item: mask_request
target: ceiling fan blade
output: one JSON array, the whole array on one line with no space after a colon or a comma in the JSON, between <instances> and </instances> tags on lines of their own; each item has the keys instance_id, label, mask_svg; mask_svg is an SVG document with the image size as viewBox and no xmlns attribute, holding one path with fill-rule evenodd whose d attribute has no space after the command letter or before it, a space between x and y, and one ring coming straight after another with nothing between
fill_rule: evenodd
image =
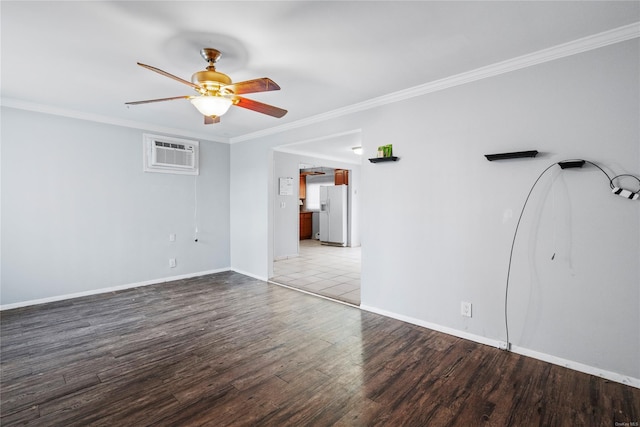
<instances>
[{"instance_id":1,"label":"ceiling fan blade","mask_svg":"<svg viewBox=\"0 0 640 427\"><path fill-rule=\"evenodd\" d=\"M137 64L143 67L160 74L162 75L170 78L187 85L197 90L201 87L191 82L166 72L162 70L155 67L138 62Z\"/></svg>"},{"instance_id":2,"label":"ceiling fan blade","mask_svg":"<svg viewBox=\"0 0 640 427\"><path fill-rule=\"evenodd\" d=\"M205 125L219 123L220 121L220 117L214 117L216 118L209 116L204 116L204 123Z\"/></svg>"},{"instance_id":3,"label":"ceiling fan blade","mask_svg":"<svg viewBox=\"0 0 640 427\"><path fill-rule=\"evenodd\" d=\"M129 105L136 105L149 103L167 101L181 99L188 99L192 97L190 96L176 96L178 97L173 97L156 99L139 101L131 102L127 102L124 104Z\"/></svg>"},{"instance_id":4,"label":"ceiling fan blade","mask_svg":"<svg viewBox=\"0 0 640 427\"><path fill-rule=\"evenodd\" d=\"M241 97L234 97L234 105L251 110L272 116L278 118L283 117L288 111L281 108L266 104L253 100Z\"/></svg>"},{"instance_id":5,"label":"ceiling fan blade","mask_svg":"<svg viewBox=\"0 0 640 427\"><path fill-rule=\"evenodd\" d=\"M241 82L233 83L220 88L224 91L226 89L237 95L249 93L263 92L267 91L280 90L280 86L270 79L265 77Z\"/></svg>"}]
</instances>

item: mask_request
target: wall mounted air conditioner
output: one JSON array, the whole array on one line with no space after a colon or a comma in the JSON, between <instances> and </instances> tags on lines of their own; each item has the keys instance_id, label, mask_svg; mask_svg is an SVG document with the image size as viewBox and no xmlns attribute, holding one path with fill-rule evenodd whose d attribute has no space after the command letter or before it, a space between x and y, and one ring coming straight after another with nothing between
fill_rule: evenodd
<instances>
[{"instance_id":1,"label":"wall mounted air conditioner","mask_svg":"<svg viewBox=\"0 0 640 427\"><path fill-rule=\"evenodd\" d=\"M198 164L199 158L199 142L195 141L155 135L149 134L143 134L143 170L146 172L153 172L178 174L199 175L199 170Z\"/></svg>"}]
</instances>

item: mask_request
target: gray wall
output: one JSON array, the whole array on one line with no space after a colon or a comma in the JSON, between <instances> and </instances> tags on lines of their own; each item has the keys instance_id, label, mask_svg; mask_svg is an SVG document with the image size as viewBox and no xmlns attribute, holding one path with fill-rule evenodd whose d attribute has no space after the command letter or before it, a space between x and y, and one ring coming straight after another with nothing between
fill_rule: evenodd
<instances>
[{"instance_id":1,"label":"gray wall","mask_svg":"<svg viewBox=\"0 0 640 427\"><path fill-rule=\"evenodd\" d=\"M262 187L236 185L236 179L250 174L253 182L271 180L269 150L275 146L361 128L365 157L373 156L377 146L392 142L399 163L363 164L361 193L362 225L362 305L369 309L488 343L505 340L504 309L505 283L510 247L519 211L533 182L548 165L567 158L582 158L602 164L611 173L640 173L639 96L639 40L632 40L485 79L255 140L232 145L232 266L260 277L267 277L272 225L273 193L271 182ZM514 254L509 301L511 342L519 351L583 369L590 369L640 381L640 289L640 204L612 195L605 177L595 168L560 172L556 167L543 178L533 194L521 226ZM535 159L488 163L483 154L534 149L543 153ZM249 192L264 191L250 210L242 209ZM473 303L473 318L460 317L460 301ZM251 236L233 224L255 223Z\"/></svg>"},{"instance_id":2,"label":"gray wall","mask_svg":"<svg viewBox=\"0 0 640 427\"><path fill-rule=\"evenodd\" d=\"M229 145L200 140L200 176L172 175L142 172L142 131L86 121L12 109L2 108L2 258L0 303L4 305L76 294L216 270L229 268ZM195 220L199 230L199 243L194 242ZM177 267L169 268L168 258L177 258ZM176 242L169 242L169 233L176 234ZM196 185L197 189L197 217L194 209Z\"/></svg>"}]
</instances>

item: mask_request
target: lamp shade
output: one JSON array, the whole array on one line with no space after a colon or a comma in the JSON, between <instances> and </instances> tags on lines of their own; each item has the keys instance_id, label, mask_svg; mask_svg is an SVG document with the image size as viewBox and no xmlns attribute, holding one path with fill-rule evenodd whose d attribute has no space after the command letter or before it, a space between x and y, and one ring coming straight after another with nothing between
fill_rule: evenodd
<instances>
[{"instance_id":1,"label":"lamp shade","mask_svg":"<svg viewBox=\"0 0 640 427\"><path fill-rule=\"evenodd\" d=\"M230 99L218 96L206 95L203 95L191 98L190 101L198 110L202 114L206 116L220 116L226 113L232 103Z\"/></svg>"}]
</instances>

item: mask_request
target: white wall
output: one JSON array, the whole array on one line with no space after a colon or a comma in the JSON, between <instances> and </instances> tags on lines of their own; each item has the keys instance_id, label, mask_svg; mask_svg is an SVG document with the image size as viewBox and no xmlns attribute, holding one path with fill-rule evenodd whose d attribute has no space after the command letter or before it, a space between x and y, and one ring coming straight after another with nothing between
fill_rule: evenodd
<instances>
[{"instance_id":1,"label":"white wall","mask_svg":"<svg viewBox=\"0 0 640 427\"><path fill-rule=\"evenodd\" d=\"M231 265L233 270L264 280L268 280L270 261L273 257L273 248L269 243L273 237L268 224L272 220L273 200L268 199L273 183L273 156L267 144L252 144L250 141L246 143L238 143L230 146L230 228L231 236L230 247Z\"/></svg>"},{"instance_id":2,"label":"white wall","mask_svg":"<svg viewBox=\"0 0 640 427\"><path fill-rule=\"evenodd\" d=\"M234 185L234 178L249 174L256 183L270 179L268 148L278 145L361 128L365 156L373 156L378 145L393 143L399 163L362 164L362 280L362 305L370 309L492 343L505 340L504 311L505 282L510 247L517 218L530 186L547 166L562 159L578 157L597 162L612 173L640 173L639 96L639 43L636 39L302 128L232 146L232 221L255 223L251 236L232 227L232 264L262 277L267 271L270 201L263 195L249 212L239 201L247 198L249 191L265 192L264 187ZM640 204L612 195L606 180L596 168L560 172L556 168L544 177L532 196L520 229L514 255L509 302L511 343L519 349L544 358L602 372L640 384L640 287ZM488 162L483 154L534 149L542 152L536 159ZM473 318L463 318L460 314L460 301L473 302Z\"/></svg>"},{"instance_id":3,"label":"white wall","mask_svg":"<svg viewBox=\"0 0 640 427\"><path fill-rule=\"evenodd\" d=\"M300 208L298 203L299 199L299 156L284 153L274 152L273 157L274 165L273 169L274 201L273 221L274 233L273 243L274 251L274 259L280 259L298 255L299 231L299 216ZM279 192L279 179L283 177L289 177L293 179L294 186L292 195L281 195Z\"/></svg>"},{"instance_id":4,"label":"white wall","mask_svg":"<svg viewBox=\"0 0 640 427\"><path fill-rule=\"evenodd\" d=\"M103 289L214 270L229 268L229 145L200 140L200 175L196 177L170 174L144 173L142 169L142 131L62 117L2 108L2 259L0 304L4 305L91 292ZM194 211L197 180L197 217L199 243L194 242ZM177 268L169 268L168 258L177 258ZM176 242L169 242L169 233L176 234Z\"/></svg>"},{"instance_id":5,"label":"white wall","mask_svg":"<svg viewBox=\"0 0 640 427\"><path fill-rule=\"evenodd\" d=\"M546 166L557 160L579 157L597 162L617 173L639 173L638 42L634 41L567 58L387 107L385 124L371 123L363 138L367 146L395 138L402 161L384 169L373 165L362 170L367 189L377 188L376 197L364 197L364 210L373 213L365 218L364 233L372 236L363 247L363 278L362 301L368 305L485 337L504 339L503 300L509 249L518 214L531 185ZM639 290L639 205L611 195L606 179L594 168L561 173L556 169L544 181L533 196L520 231L514 259L509 306L512 343L533 350L635 377L640 377ZM545 154L534 160L490 163L483 158L484 153L537 149ZM398 218L399 227L376 233L370 233L383 218ZM460 300L474 303L474 317L468 320L459 315ZM418 192L415 186L400 186L400 182L422 182ZM411 211L402 207L413 199Z\"/></svg>"}]
</instances>

